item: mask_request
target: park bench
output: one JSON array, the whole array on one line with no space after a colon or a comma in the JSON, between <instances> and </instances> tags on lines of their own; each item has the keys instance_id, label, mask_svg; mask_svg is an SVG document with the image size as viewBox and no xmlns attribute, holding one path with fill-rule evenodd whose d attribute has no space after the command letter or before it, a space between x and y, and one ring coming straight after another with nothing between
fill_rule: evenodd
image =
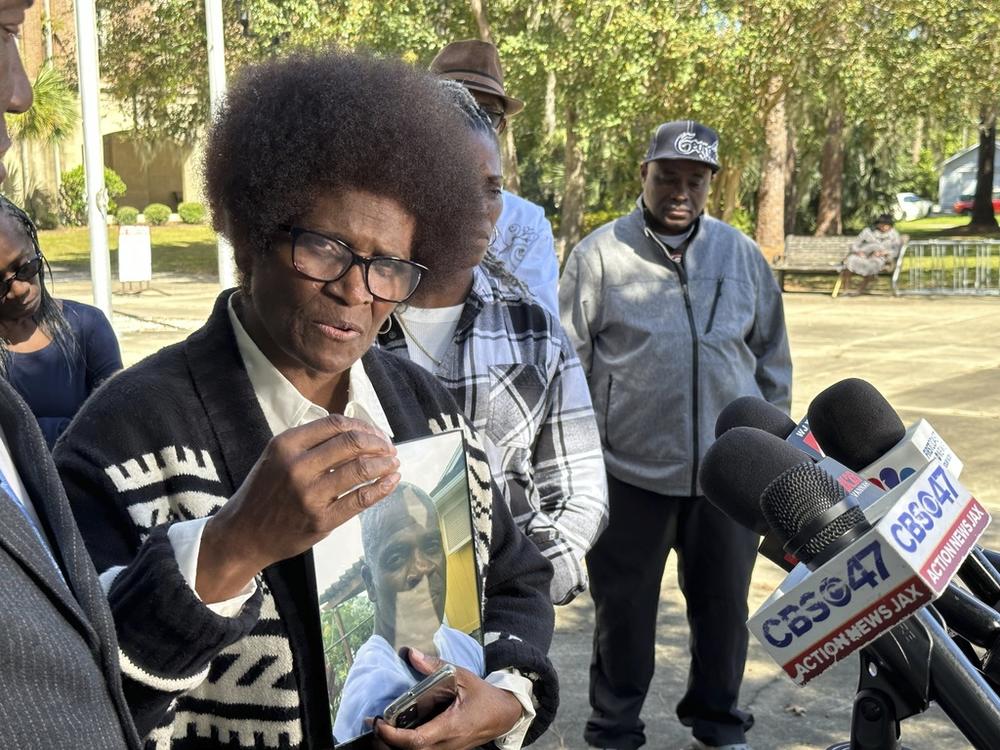
<instances>
[{"instance_id":1,"label":"park bench","mask_svg":"<svg viewBox=\"0 0 1000 750\"><path fill-rule=\"evenodd\" d=\"M808 236L788 235L785 239L784 252L772 259L772 267L776 275L780 288L784 291L785 273L800 273L815 274L828 273L837 275L832 294L837 297L841 283L839 275L843 268L843 262L857 236ZM884 271L891 274L894 269L891 265Z\"/></svg>"},{"instance_id":2,"label":"park bench","mask_svg":"<svg viewBox=\"0 0 1000 750\"><path fill-rule=\"evenodd\" d=\"M805 236L789 235L785 237L784 252L772 259L772 267L776 275L780 288L784 291L785 274L790 273L806 273L810 274L827 273L839 274L843 267L843 261L856 237L834 236Z\"/></svg>"}]
</instances>

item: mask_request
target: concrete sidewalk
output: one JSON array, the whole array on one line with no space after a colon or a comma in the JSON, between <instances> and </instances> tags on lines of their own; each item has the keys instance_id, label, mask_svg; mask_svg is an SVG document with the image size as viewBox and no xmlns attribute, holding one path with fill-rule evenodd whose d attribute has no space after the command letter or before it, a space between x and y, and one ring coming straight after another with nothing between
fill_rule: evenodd
<instances>
[{"instance_id":1,"label":"concrete sidewalk","mask_svg":"<svg viewBox=\"0 0 1000 750\"><path fill-rule=\"evenodd\" d=\"M992 512L1000 512L1000 466L993 455L1000 418L1000 299L930 299L867 297L833 299L816 294L786 294L785 303L795 365L793 417L800 416L817 392L844 377L862 377L872 382L896 408L907 424L919 416L928 417L966 463L963 481ZM757 723L749 738L756 750L820 750L848 738L852 702L857 680L857 659L852 657L805 688L797 688L752 641L741 703L755 714ZM149 293L114 297L114 325L120 336L127 365L168 344L179 340L205 320L218 289L211 281L158 277ZM683 692L687 673L687 628L673 564L668 564L662 590L656 672L644 710L649 749L658 750L681 748L689 739L688 731L677 722L673 708ZM535 746L544 750L585 747L581 734L589 711L587 689L594 610L588 597L584 596L557 611L557 627L551 655L561 674L561 708L552 728ZM970 746L938 708L903 723L903 739L912 750L960 749ZM760 559L751 586L751 612L771 593L783 576L776 567ZM74 281L57 286L57 295L90 302L89 283ZM1000 528L987 531L986 546L1000 548Z\"/></svg>"}]
</instances>

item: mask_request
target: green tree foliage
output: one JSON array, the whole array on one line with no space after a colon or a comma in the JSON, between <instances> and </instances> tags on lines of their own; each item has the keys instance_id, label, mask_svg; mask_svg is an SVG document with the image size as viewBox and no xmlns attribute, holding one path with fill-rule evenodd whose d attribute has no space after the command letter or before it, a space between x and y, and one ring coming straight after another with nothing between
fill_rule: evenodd
<instances>
[{"instance_id":1,"label":"green tree foliage","mask_svg":"<svg viewBox=\"0 0 1000 750\"><path fill-rule=\"evenodd\" d=\"M568 0L483 0L480 20L501 51L509 92L527 102L526 110L510 122L516 141L521 192L558 219L560 235L571 243L588 226L583 211L628 211L639 190L638 165L655 124L673 118L696 118L720 131L722 166L709 209L749 228L755 223L763 156L774 146L765 140L765 121L779 100L784 104L788 138L786 225L798 232L815 230L821 199L837 227L853 230L890 205L896 192L913 191L935 200L938 164L957 149L976 142L977 128L995 119L1000 90L1000 2L973 0L958 5L941 0L835 0L827 4L806 0ZM433 0L224 0L227 65L231 76L247 63L296 49L336 45L398 56L424 68L444 42L481 35L471 4ZM100 0L103 72L111 94L122 101L140 129L151 137L195 138L209 119L203 4L179 0Z\"/></svg>"},{"instance_id":2,"label":"green tree foliage","mask_svg":"<svg viewBox=\"0 0 1000 750\"><path fill-rule=\"evenodd\" d=\"M199 224L204 222L207 214L207 210L203 203L197 202L183 202L178 205L178 214L182 222L188 224Z\"/></svg>"},{"instance_id":3,"label":"green tree foliage","mask_svg":"<svg viewBox=\"0 0 1000 750\"><path fill-rule=\"evenodd\" d=\"M116 220L119 225L135 225L137 222L139 211L135 207L129 206L120 206L116 213Z\"/></svg>"},{"instance_id":4,"label":"green tree foliage","mask_svg":"<svg viewBox=\"0 0 1000 750\"><path fill-rule=\"evenodd\" d=\"M52 197L40 189L33 189L29 182L28 143L58 144L71 136L79 119L78 107L73 90L61 72L50 64L44 64L32 83L33 105L26 113L5 115L8 130L18 147L19 168L17 173L21 202L32 210L32 217L41 225L50 228L59 222Z\"/></svg>"},{"instance_id":5,"label":"green tree foliage","mask_svg":"<svg viewBox=\"0 0 1000 750\"><path fill-rule=\"evenodd\" d=\"M335 718L340 699L340 689L344 684L350 667L357 652L373 633L374 627L374 606L365 594L360 594L335 606L324 605L321 601L321 627L328 684L333 684L331 699L331 719Z\"/></svg>"}]
</instances>

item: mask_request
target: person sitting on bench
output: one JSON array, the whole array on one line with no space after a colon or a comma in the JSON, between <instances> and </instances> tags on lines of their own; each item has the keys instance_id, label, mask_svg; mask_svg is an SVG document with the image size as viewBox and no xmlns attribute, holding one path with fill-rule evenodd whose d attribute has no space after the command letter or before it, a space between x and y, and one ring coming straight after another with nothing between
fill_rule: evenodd
<instances>
[{"instance_id":1,"label":"person sitting on bench","mask_svg":"<svg viewBox=\"0 0 1000 750\"><path fill-rule=\"evenodd\" d=\"M888 214L882 214L875 221L873 227L862 230L844 261L844 266L841 273L842 291L844 295L853 296L863 293L867 290L880 271L890 269L901 251L905 239L893 228L893 218ZM850 292L849 287L852 274L863 278L858 291Z\"/></svg>"}]
</instances>

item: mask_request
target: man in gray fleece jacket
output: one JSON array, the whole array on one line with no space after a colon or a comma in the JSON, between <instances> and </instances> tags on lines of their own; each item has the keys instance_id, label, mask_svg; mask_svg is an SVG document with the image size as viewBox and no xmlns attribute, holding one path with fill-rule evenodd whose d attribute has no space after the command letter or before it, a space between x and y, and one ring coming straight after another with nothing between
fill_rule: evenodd
<instances>
[{"instance_id":1,"label":"man in gray fleece jacket","mask_svg":"<svg viewBox=\"0 0 1000 750\"><path fill-rule=\"evenodd\" d=\"M791 364L780 291L757 245L740 231L703 213L713 175L718 171L718 137L714 130L691 120L665 123L657 128L641 168L643 192L634 211L590 233L571 253L560 283L561 320L585 368L599 426L608 474L610 524L586 558L597 615L590 686L592 712L584 736L590 746L631 750L646 743L640 713L653 672L657 611L663 569L670 549L676 549L691 632L689 686L676 709L681 722L692 728L693 748L747 749L745 734L754 718L737 707L747 649L747 596L758 538L730 520L703 497L697 479L701 458L713 440L716 415L735 397L759 396L787 411L790 405Z\"/></svg>"}]
</instances>

